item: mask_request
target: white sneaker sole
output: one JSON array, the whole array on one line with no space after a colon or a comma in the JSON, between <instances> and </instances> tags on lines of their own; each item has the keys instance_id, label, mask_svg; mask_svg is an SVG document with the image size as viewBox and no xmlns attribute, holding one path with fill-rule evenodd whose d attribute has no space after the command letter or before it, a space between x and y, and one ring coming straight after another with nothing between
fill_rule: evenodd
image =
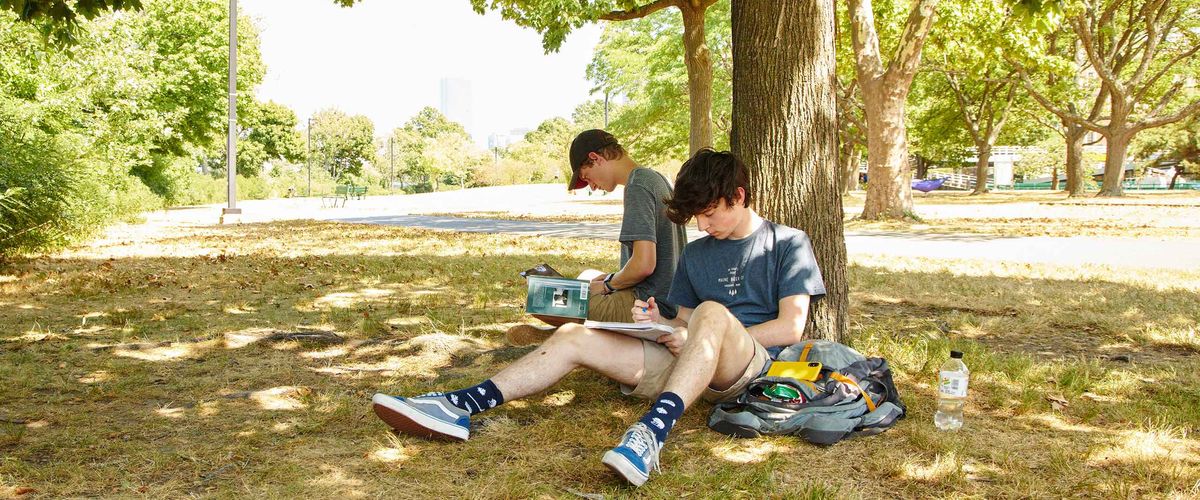
<instances>
[{"instance_id":1,"label":"white sneaker sole","mask_svg":"<svg viewBox=\"0 0 1200 500\"><path fill-rule=\"evenodd\" d=\"M639 487L645 483L648 479L648 475L643 473L639 470L624 456L614 451L610 450L602 456L602 463L607 466L634 486Z\"/></svg>"},{"instance_id":2,"label":"white sneaker sole","mask_svg":"<svg viewBox=\"0 0 1200 500\"><path fill-rule=\"evenodd\" d=\"M465 441L469 436L469 430L431 417L422 412L411 407L390 396L383 394L375 394L372 399L373 409L377 416L397 431L424 438L438 438Z\"/></svg>"}]
</instances>

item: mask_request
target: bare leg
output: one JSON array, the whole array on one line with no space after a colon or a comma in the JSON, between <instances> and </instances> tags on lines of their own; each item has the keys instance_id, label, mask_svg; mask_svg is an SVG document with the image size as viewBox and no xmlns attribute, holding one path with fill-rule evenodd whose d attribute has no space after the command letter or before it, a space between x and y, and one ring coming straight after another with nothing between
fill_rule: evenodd
<instances>
[{"instance_id":1,"label":"bare leg","mask_svg":"<svg viewBox=\"0 0 1200 500\"><path fill-rule=\"evenodd\" d=\"M644 354L641 340L617 333L587 329L575 322L561 327L537 349L514 362L491 378L506 400L511 401L542 391L552 386L576 368L582 367L590 369L622 384L634 386L640 381L644 373Z\"/></svg>"},{"instance_id":2,"label":"bare leg","mask_svg":"<svg viewBox=\"0 0 1200 500\"><path fill-rule=\"evenodd\" d=\"M532 314L533 317L546 323L554 327L558 327L570 323L582 323L583 320L572 318L568 318L553 316L548 316L536 314Z\"/></svg>"},{"instance_id":3,"label":"bare leg","mask_svg":"<svg viewBox=\"0 0 1200 500\"><path fill-rule=\"evenodd\" d=\"M676 361L663 391L677 393L688 407L702 394L706 387L721 390L727 389L737 382L754 356L755 348L753 339L733 314L720 304L713 302L705 302L692 312L688 327L688 338Z\"/></svg>"}]
</instances>

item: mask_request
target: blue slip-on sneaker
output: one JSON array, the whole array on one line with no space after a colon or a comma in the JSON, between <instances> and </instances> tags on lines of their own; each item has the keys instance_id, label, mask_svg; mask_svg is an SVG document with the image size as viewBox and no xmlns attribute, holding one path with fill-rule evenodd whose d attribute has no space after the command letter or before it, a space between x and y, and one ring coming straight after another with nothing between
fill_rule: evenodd
<instances>
[{"instance_id":1,"label":"blue slip-on sneaker","mask_svg":"<svg viewBox=\"0 0 1200 500\"><path fill-rule=\"evenodd\" d=\"M637 422L626 431L619 445L603 454L602 462L635 486L640 486L648 480L651 471L658 468L660 446L653 432L643 422Z\"/></svg>"},{"instance_id":2,"label":"blue slip-on sneaker","mask_svg":"<svg viewBox=\"0 0 1200 500\"><path fill-rule=\"evenodd\" d=\"M465 441L469 436L470 421L468 412L452 404L444 394L432 393L411 398L397 397L381 394L375 394L372 399L375 414L394 429L399 432L424 438L435 438Z\"/></svg>"}]
</instances>

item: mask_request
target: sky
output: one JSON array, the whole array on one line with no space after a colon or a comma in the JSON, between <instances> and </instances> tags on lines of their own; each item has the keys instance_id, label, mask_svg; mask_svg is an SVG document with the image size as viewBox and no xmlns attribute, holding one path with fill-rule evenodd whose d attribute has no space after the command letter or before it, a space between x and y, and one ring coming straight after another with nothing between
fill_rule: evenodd
<instances>
[{"instance_id":1,"label":"sky","mask_svg":"<svg viewBox=\"0 0 1200 500\"><path fill-rule=\"evenodd\" d=\"M316 111L331 107L372 119L378 136L403 124L424 106L440 107L440 84L443 77L469 80L472 94L472 120L468 132L483 147L489 134L521 128L532 129L545 120L557 116L568 118L576 105L593 98L585 72L601 33L601 25L590 24L570 33L559 52L545 55L539 34L492 13L476 15L468 0L365 0L351 8L338 7L332 0L239 0L239 14L254 18L260 30L261 50L268 72L256 93L261 101L272 100L294 109L301 124Z\"/></svg>"}]
</instances>

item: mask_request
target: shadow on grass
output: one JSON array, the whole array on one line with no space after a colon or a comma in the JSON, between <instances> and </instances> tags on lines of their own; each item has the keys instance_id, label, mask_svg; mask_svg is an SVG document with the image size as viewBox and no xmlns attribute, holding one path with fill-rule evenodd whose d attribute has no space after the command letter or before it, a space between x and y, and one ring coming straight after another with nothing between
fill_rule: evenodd
<instances>
[{"instance_id":1,"label":"shadow on grass","mask_svg":"<svg viewBox=\"0 0 1200 500\"><path fill-rule=\"evenodd\" d=\"M546 260L565 272L616 265L597 249L549 240L509 248L519 238L450 234L325 224L212 228L195 257L45 259L20 263L0 294L0 300L32 307L1 309L0 366L0 421L0 440L0 474L52 496L236 494L248 483L260 495L468 494L485 490L500 496L558 496L577 493L630 494L597 461L646 406L620 396L611 382L577 371L553 389L475 418L472 440L455 446L390 435L368 412L371 392L413 394L473 385L531 349L502 346L503 328L523 318L524 282L514 273ZM663 453L664 472L641 490L655 497L685 493L759 497L807 491L813 496L1055 496L1069 490L1097 496L1183 493L1200 478L1196 442L1183 431L1198 426L1195 351L1186 341L1160 343L1148 335L1179 330L1200 320L1195 292L1111 282L971 276L850 266L856 347L892 360L911 416L887 433L822 449L784 437L733 441L704 429L704 405L688 413ZM973 393L965 432L950 435L932 431L933 374L951 346L968 352ZM312 235L288 250L328 254L271 255L298 230ZM356 255L343 247L348 240L383 255ZM302 332L327 332L341 341L291 336ZM1129 352L1131 364L1101 358ZM1048 396L1062 397L1069 405L1056 410Z\"/></svg>"}]
</instances>

